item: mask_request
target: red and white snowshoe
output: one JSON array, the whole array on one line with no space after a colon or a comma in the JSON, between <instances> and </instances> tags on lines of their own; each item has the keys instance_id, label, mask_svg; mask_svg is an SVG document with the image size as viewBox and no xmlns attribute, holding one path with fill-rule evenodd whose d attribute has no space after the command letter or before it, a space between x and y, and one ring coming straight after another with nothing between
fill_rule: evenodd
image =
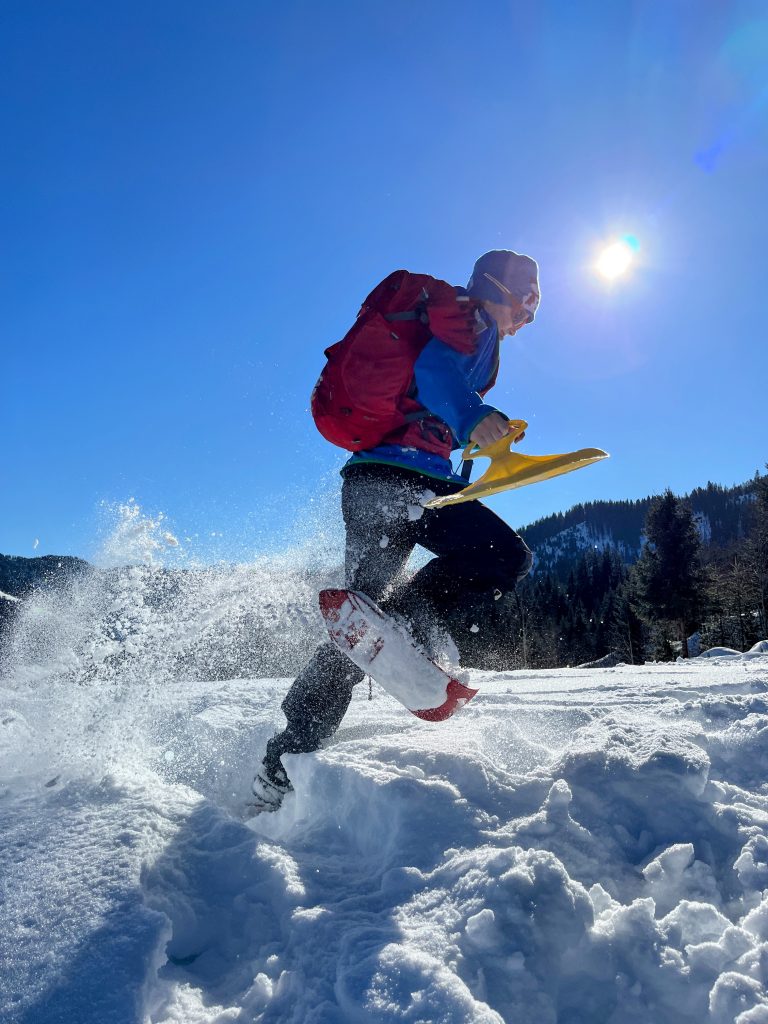
<instances>
[{"instance_id":1,"label":"red and white snowshoe","mask_svg":"<svg viewBox=\"0 0 768 1024\"><path fill-rule=\"evenodd\" d=\"M330 589L321 591L319 597L320 609L332 640L358 667L371 676L388 692L416 716L427 721L443 721L468 702L478 691L469 687L452 676L432 660L416 642L406 628L387 615L365 594L351 590Z\"/></svg>"}]
</instances>

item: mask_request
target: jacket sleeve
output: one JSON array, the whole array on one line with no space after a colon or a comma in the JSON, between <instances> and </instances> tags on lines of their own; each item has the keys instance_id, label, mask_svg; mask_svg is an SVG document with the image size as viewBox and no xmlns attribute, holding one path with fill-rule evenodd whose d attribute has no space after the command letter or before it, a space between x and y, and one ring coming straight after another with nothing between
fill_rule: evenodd
<instances>
[{"instance_id":1,"label":"jacket sleeve","mask_svg":"<svg viewBox=\"0 0 768 1024\"><path fill-rule=\"evenodd\" d=\"M471 388L466 381L473 356L458 353L436 338L432 338L422 351L415 364L414 375L417 390L416 397L419 402L448 425L460 444L466 445L475 426L488 415L498 411L495 407L485 404L479 394Z\"/></svg>"}]
</instances>

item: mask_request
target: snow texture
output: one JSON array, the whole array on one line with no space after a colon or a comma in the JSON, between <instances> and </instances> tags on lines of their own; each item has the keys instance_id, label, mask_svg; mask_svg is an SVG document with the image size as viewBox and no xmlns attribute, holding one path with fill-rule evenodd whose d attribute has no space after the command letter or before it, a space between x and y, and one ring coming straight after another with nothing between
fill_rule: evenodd
<instances>
[{"instance_id":1,"label":"snow texture","mask_svg":"<svg viewBox=\"0 0 768 1024\"><path fill-rule=\"evenodd\" d=\"M438 725L420 722L379 689L358 688L347 717L332 743L317 753L283 758L295 788L278 812L249 820L243 815L251 778L267 737L283 723L279 705L291 681L267 679L198 682L140 671L125 657L110 676L77 686L60 668L67 660L55 646L47 652L56 671L47 672L38 646L34 670L20 661L0 685L0 1019L6 1024L252 1024L396 1024L767 1024L768 1011L768 654L706 658L675 664L470 675L481 692L455 717ZM150 642L168 644L166 631Z\"/></svg>"}]
</instances>

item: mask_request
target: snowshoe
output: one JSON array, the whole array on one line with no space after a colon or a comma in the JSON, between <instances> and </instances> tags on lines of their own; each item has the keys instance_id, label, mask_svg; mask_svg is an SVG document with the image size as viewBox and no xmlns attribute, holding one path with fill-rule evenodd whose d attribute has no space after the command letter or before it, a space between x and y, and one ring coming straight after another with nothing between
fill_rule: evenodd
<instances>
[{"instance_id":1,"label":"snowshoe","mask_svg":"<svg viewBox=\"0 0 768 1024\"><path fill-rule=\"evenodd\" d=\"M386 614L366 595L358 591L329 589L320 592L320 609L332 640L350 659L416 716L427 721L444 721L472 698L478 691L469 687L432 660L404 626Z\"/></svg>"}]
</instances>

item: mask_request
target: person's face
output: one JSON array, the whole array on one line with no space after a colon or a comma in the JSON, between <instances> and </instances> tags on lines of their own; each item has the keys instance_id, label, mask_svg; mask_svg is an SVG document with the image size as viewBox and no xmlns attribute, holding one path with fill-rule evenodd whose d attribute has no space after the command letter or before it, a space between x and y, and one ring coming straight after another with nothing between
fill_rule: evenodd
<instances>
[{"instance_id":1,"label":"person's face","mask_svg":"<svg viewBox=\"0 0 768 1024\"><path fill-rule=\"evenodd\" d=\"M508 305L485 300L482 304L488 313L496 322L500 338L514 335L528 322L529 312L520 306L512 307Z\"/></svg>"}]
</instances>

